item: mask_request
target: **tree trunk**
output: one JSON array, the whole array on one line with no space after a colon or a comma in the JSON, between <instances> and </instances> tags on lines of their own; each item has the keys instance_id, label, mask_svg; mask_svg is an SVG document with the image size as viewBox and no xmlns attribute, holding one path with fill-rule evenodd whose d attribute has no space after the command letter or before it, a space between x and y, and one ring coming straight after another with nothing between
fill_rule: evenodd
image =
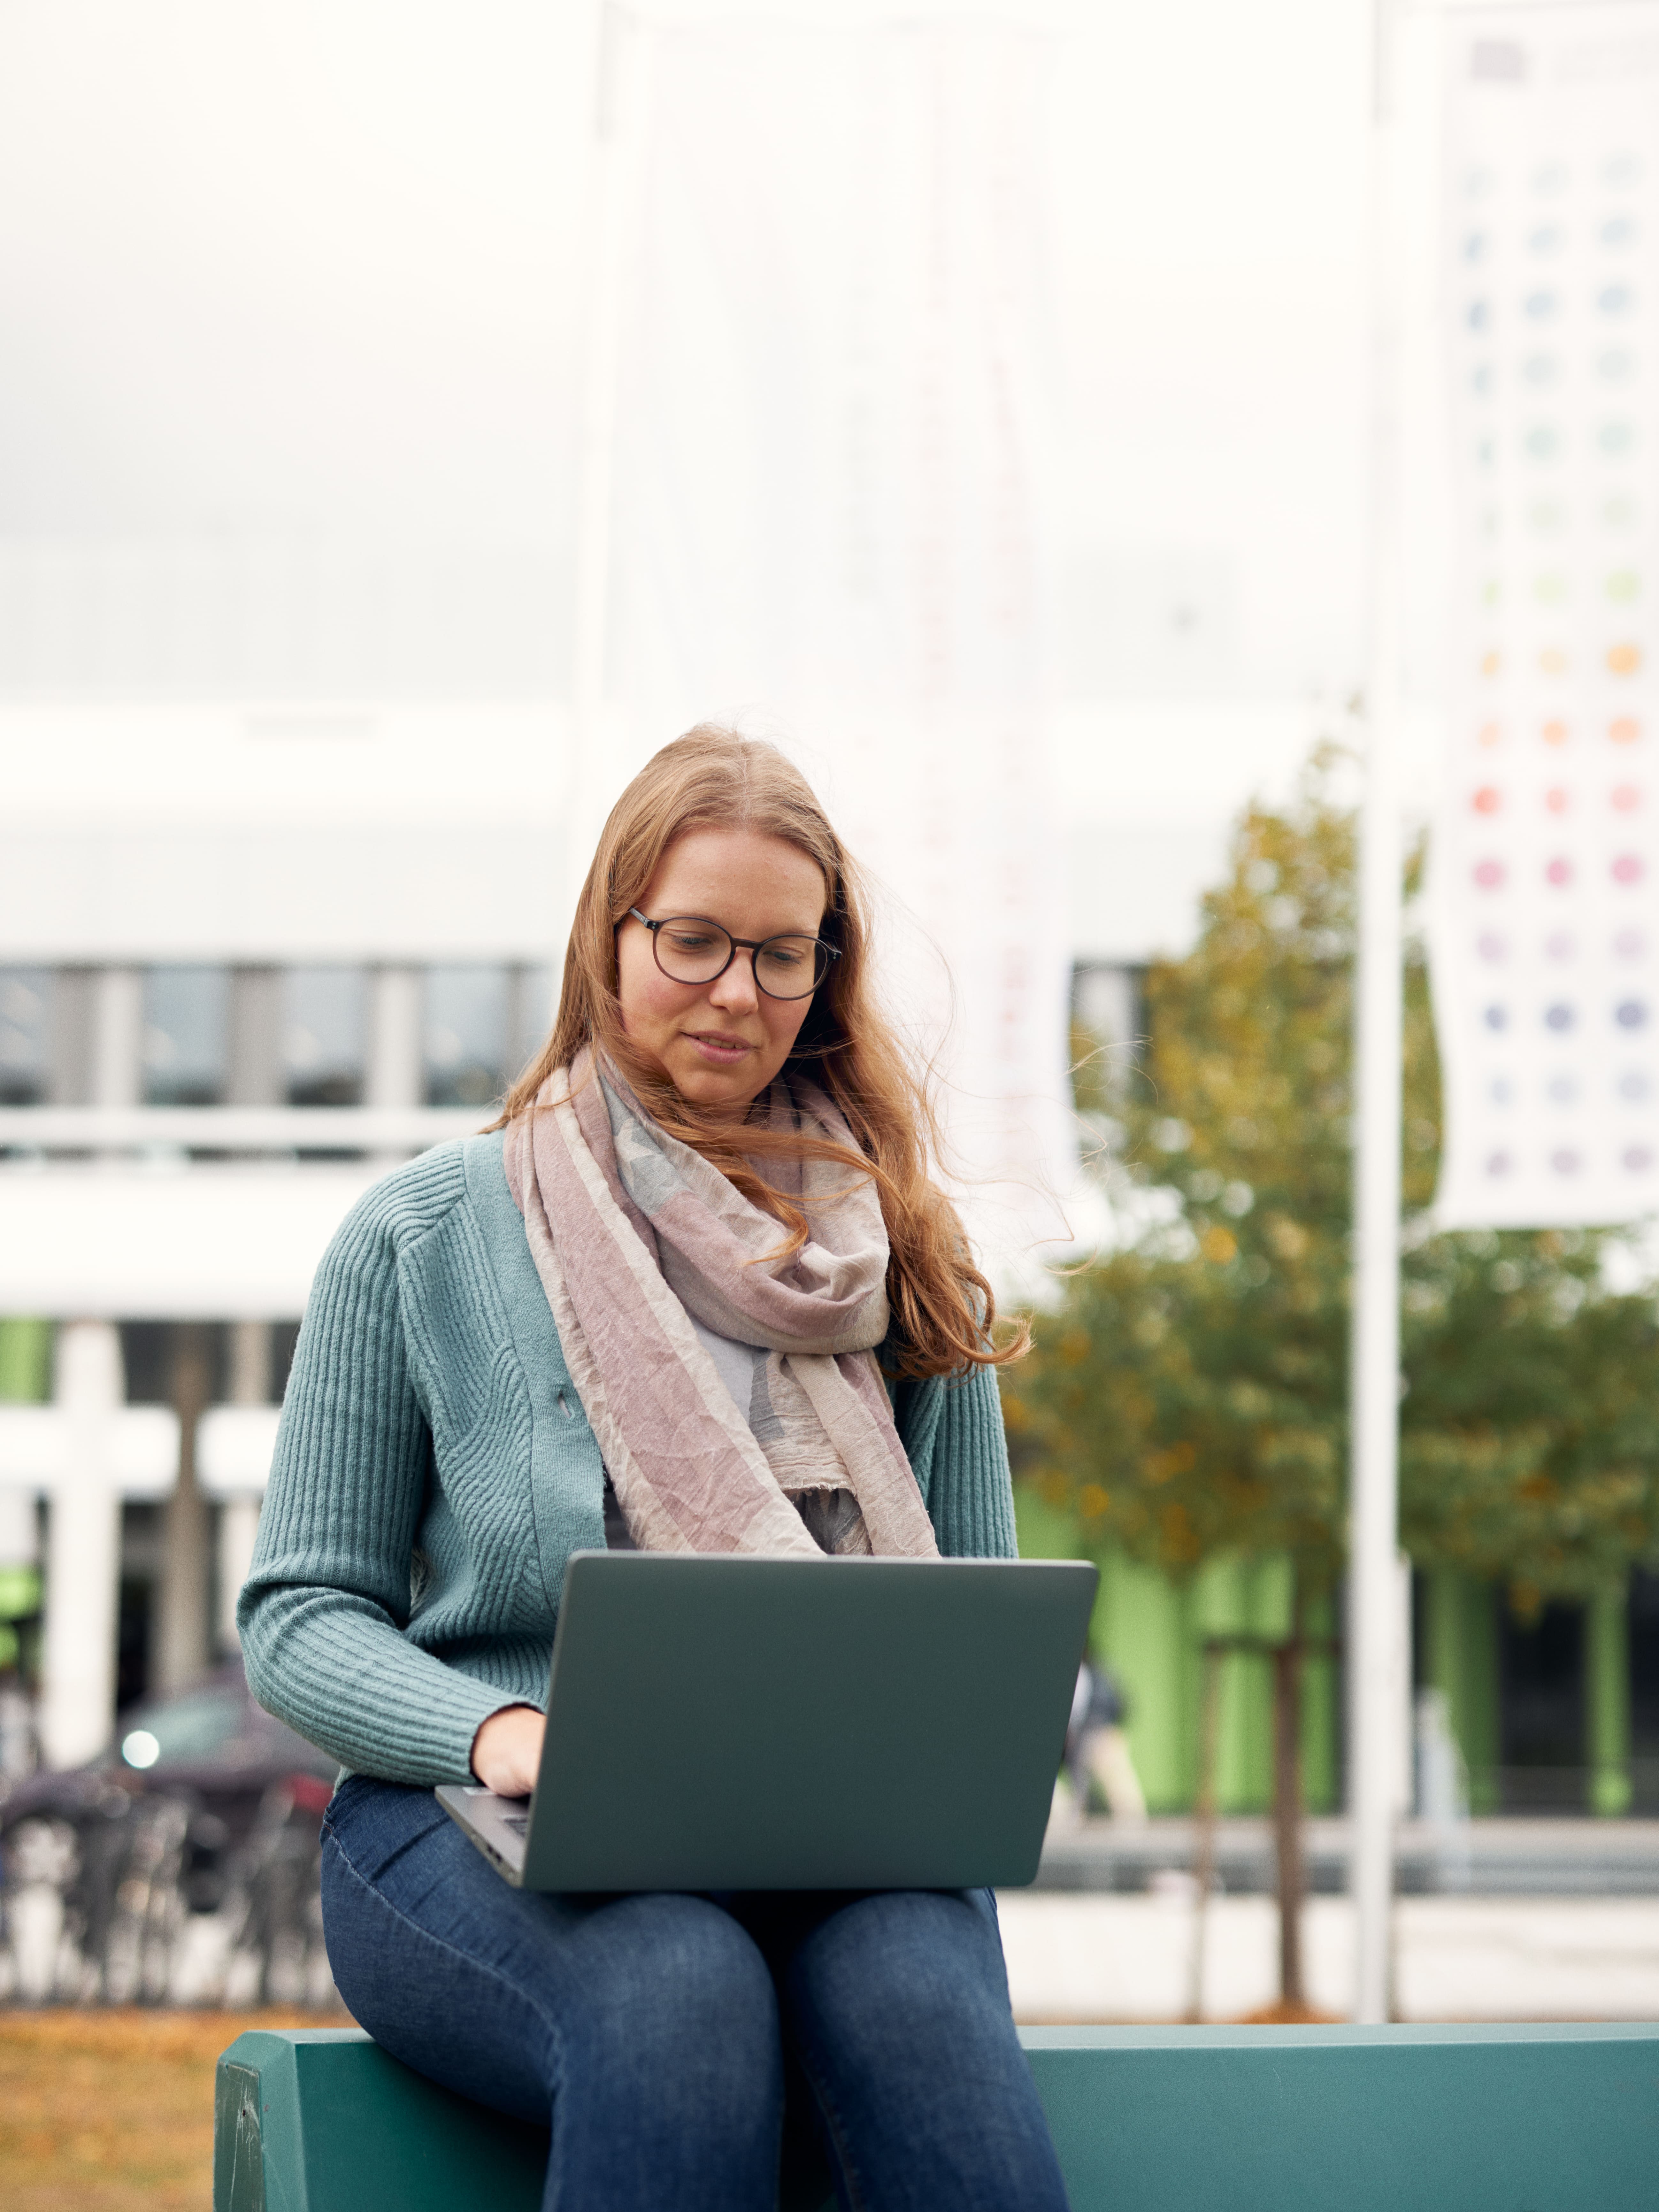
<instances>
[{"instance_id":1,"label":"tree trunk","mask_svg":"<svg viewBox=\"0 0 1659 2212\"><path fill-rule=\"evenodd\" d=\"M1302 1844L1301 1680L1304 1655L1302 1593L1298 1577L1293 1596L1291 1639L1274 1649L1274 1819L1279 1929L1279 2005L1286 2011L1306 2008L1301 1942L1301 1910L1305 1885Z\"/></svg>"}]
</instances>

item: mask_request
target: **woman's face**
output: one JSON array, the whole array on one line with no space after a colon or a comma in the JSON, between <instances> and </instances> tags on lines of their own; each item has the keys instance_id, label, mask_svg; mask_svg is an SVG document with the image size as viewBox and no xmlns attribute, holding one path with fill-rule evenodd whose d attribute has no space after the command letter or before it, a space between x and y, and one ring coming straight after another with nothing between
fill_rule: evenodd
<instances>
[{"instance_id":1,"label":"woman's face","mask_svg":"<svg viewBox=\"0 0 1659 2212\"><path fill-rule=\"evenodd\" d=\"M812 1000L772 999L757 988L750 951L738 950L723 975L709 984L684 984L663 974L655 963L653 934L637 921L625 917L617 932L619 1000L624 1030L635 1051L660 1067L683 1097L700 1107L739 1118L776 1076L791 1052ZM720 923L732 938L757 942L781 933L817 937L825 912L825 884L816 862L793 844L752 830L698 828L673 841L636 906L651 921L690 915Z\"/></svg>"}]
</instances>

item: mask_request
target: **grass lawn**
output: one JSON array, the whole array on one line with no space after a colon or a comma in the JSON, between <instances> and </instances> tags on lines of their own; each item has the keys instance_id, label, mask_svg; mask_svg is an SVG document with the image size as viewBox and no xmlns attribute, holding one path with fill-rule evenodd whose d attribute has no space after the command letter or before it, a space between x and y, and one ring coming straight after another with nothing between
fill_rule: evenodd
<instances>
[{"instance_id":1,"label":"grass lawn","mask_svg":"<svg viewBox=\"0 0 1659 2212\"><path fill-rule=\"evenodd\" d=\"M317 2026L320 2016L285 2011L246 2014L137 2009L0 2010L0 2203L9 2212L207 2212L211 2202L213 2078L216 2056L244 2029L257 2026Z\"/></svg>"}]
</instances>

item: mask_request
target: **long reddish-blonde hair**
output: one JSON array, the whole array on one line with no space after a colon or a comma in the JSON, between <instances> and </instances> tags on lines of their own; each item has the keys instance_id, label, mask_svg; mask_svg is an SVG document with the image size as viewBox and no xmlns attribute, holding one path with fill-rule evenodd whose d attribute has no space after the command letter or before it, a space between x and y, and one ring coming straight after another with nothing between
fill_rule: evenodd
<instances>
[{"instance_id":1,"label":"long reddish-blonde hair","mask_svg":"<svg viewBox=\"0 0 1659 2212\"><path fill-rule=\"evenodd\" d=\"M878 1006L870 973L869 906L858 872L805 777L773 744L705 723L662 748L628 786L608 817L576 907L565 961L558 1014L547 1043L508 1092L498 1127L529 1109L551 1075L591 1043L625 1073L661 1127L700 1152L784 1225L783 1253L803 1243L809 1228L798 1204L764 1179L756 1163L770 1155L831 1158L873 1176L890 1241L888 1289L894 1323L887 1358L897 1376L956 1374L1019 1357L1030 1341L1024 1325L998 1324L990 1285L974 1263L955 1207L928 1175L929 1153L939 1154L939 1125L927 1082ZM789 842L817 863L827 889L822 934L841 954L815 996L783 1073L809 1075L832 1099L852 1132L857 1155L820 1139L718 1121L681 1097L659 1066L643 1065L623 1030L615 933L630 908L640 903L670 844L687 830L744 828Z\"/></svg>"}]
</instances>

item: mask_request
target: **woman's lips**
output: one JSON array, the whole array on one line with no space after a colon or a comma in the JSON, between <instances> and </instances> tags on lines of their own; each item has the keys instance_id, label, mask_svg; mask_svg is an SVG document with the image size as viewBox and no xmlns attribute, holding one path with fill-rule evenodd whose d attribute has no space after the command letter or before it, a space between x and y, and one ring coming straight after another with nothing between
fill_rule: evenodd
<instances>
[{"instance_id":1,"label":"woman's lips","mask_svg":"<svg viewBox=\"0 0 1659 2212\"><path fill-rule=\"evenodd\" d=\"M716 1034L685 1033L688 1041L710 1065L730 1067L749 1054L752 1048L741 1039L726 1037Z\"/></svg>"}]
</instances>

